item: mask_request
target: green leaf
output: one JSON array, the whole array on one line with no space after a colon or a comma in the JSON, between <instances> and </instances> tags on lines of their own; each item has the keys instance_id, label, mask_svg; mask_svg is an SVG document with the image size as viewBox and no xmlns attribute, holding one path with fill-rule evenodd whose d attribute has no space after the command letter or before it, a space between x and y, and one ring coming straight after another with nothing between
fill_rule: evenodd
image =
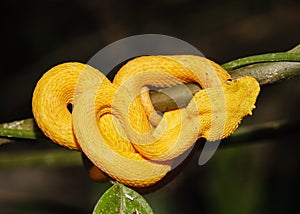
<instances>
[{"instance_id":1,"label":"green leaf","mask_svg":"<svg viewBox=\"0 0 300 214\"><path fill-rule=\"evenodd\" d=\"M127 187L122 184L116 182L115 184L104 193L96 205L94 209L93 214L149 214L154 214L151 208L144 198L139 194L133 190Z\"/></svg>"}]
</instances>

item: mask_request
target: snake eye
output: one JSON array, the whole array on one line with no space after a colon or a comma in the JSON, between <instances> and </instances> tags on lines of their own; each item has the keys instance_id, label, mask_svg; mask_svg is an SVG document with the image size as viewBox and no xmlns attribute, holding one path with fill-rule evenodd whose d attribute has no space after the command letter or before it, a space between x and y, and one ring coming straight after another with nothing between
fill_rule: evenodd
<instances>
[{"instance_id":1,"label":"snake eye","mask_svg":"<svg viewBox=\"0 0 300 214\"><path fill-rule=\"evenodd\" d=\"M73 107L72 103L68 103L67 106L68 111L72 114Z\"/></svg>"},{"instance_id":2,"label":"snake eye","mask_svg":"<svg viewBox=\"0 0 300 214\"><path fill-rule=\"evenodd\" d=\"M232 79L228 79L227 78L226 83L232 82Z\"/></svg>"}]
</instances>

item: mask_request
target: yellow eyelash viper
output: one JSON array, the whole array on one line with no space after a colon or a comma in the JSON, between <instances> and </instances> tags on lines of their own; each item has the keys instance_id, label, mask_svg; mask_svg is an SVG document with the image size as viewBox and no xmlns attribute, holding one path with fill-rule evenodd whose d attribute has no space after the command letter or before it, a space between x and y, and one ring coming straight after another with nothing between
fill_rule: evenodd
<instances>
[{"instance_id":1,"label":"yellow eyelash viper","mask_svg":"<svg viewBox=\"0 0 300 214\"><path fill-rule=\"evenodd\" d=\"M216 141L227 137L237 128L243 117L251 113L260 89L257 81L251 77L244 77L231 81L231 76L220 66L205 58L189 55L179 55L177 56L146 56L138 57L126 63L119 71L111 83L101 72L91 66L75 62L60 64L47 71L38 82L33 94L32 107L35 120L43 132L53 141L67 148L83 151L92 162L104 172L113 178L127 185L137 187L144 187L152 185L162 178L174 167L173 165L177 158L194 145L197 139L203 137L210 141ZM165 87L194 81L199 84L202 89L194 95L187 107L166 112L161 116L156 113L149 98L148 87ZM73 104L73 110L71 114L66 106Z\"/></svg>"}]
</instances>

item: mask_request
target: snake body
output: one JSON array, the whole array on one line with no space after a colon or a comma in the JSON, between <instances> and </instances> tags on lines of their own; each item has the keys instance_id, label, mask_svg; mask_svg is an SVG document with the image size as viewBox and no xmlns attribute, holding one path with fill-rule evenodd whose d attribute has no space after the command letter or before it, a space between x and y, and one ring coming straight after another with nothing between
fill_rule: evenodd
<instances>
[{"instance_id":1,"label":"snake body","mask_svg":"<svg viewBox=\"0 0 300 214\"><path fill-rule=\"evenodd\" d=\"M231 76L220 66L209 60L201 57L188 55L178 56L146 56L135 58L124 65L119 71L111 83L98 69L77 62L60 64L46 72L37 84L33 94L32 107L36 122L46 135L55 142L68 148L83 151L94 164L111 177L129 186L140 187L150 186L164 177L194 144L198 138L203 137L210 141L220 140L230 135L238 126L243 117L251 113L259 91L259 84L253 77L247 77L231 80ZM161 116L157 114L151 103L147 90L149 86L160 87L167 87L188 82L197 82L203 90L196 93L186 108L166 112ZM68 104L74 104L72 115L67 108Z\"/></svg>"}]
</instances>

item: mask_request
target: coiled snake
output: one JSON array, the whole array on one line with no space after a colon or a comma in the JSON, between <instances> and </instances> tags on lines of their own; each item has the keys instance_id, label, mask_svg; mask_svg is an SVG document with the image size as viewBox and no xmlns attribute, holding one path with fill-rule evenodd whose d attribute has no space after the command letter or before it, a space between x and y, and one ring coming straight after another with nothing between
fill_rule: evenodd
<instances>
[{"instance_id":1,"label":"coiled snake","mask_svg":"<svg viewBox=\"0 0 300 214\"><path fill-rule=\"evenodd\" d=\"M133 59L122 67L111 82L100 72L91 66L75 62L61 64L54 67L44 74L37 84L33 94L32 107L35 120L43 132L53 141L67 148L83 151L94 164L111 177L127 185L137 187L144 187L152 185L162 178L173 168L177 158L178 158L192 147L198 138L205 138L210 141L216 141L227 137L237 128L243 117L251 113L260 89L257 81L251 77L244 77L231 81L231 76L220 66L205 58L189 55L179 55L177 56L144 56ZM166 112L162 116L156 112L151 103L148 91L149 87L165 87L189 82L196 82L203 88L194 95L187 107ZM67 108L69 104L73 104L72 114Z\"/></svg>"}]
</instances>

